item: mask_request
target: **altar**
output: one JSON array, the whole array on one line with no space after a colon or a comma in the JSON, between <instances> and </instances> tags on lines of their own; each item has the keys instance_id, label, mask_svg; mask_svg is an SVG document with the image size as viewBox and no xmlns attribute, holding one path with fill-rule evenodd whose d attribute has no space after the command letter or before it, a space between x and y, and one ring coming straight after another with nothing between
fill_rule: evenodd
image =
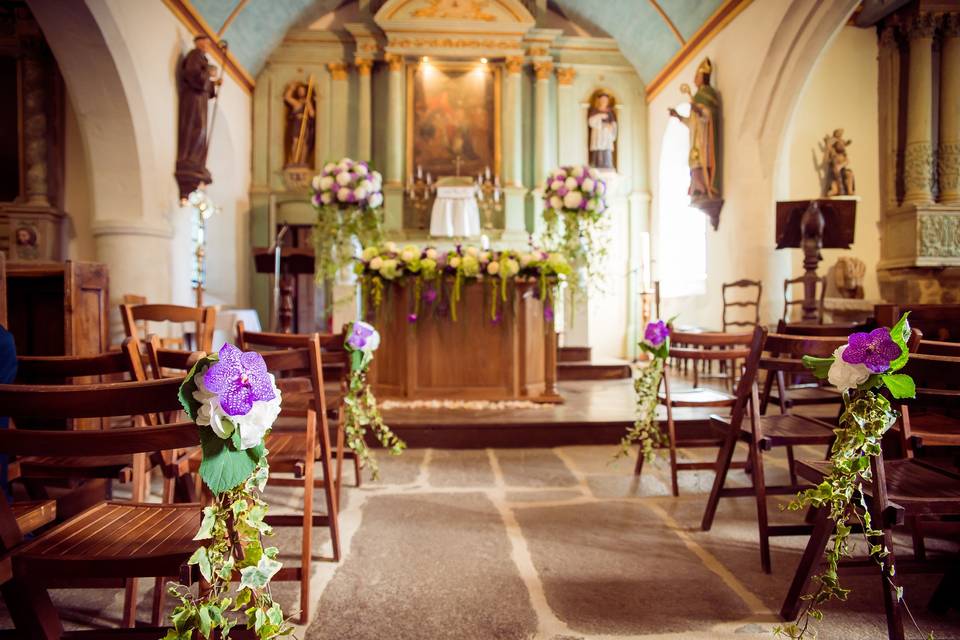
<instances>
[{"instance_id":1,"label":"altar","mask_svg":"<svg viewBox=\"0 0 960 640\"><path fill-rule=\"evenodd\" d=\"M556 389L557 373L557 342L552 319L544 317L544 303L538 297L539 286L537 282L518 283L499 307L499 318L492 320L489 305L489 288L482 282L463 286L455 320L445 313L422 313L411 323L409 305L411 293L406 286L399 286L385 298L373 321L381 336L381 344L369 375L378 399L428 400L447 399L499 401L520 400L548 403L563 402Z\"/></svg>"}]
</instances>

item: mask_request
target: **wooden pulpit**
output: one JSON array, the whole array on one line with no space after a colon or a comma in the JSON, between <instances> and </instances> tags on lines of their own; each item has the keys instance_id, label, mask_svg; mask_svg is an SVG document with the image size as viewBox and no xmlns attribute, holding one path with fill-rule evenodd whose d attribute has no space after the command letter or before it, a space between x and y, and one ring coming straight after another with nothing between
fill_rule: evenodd
<instances>
[{"instance_id":1,"label":"wooden pulpit","mask_svg":"<svg viewBox=\"0 0 960 640\"><path fill-rule=\"evenodd\" d=\"M291 333L293 324L293 304L295 285L295 276L305 274L313 274L315 270L314 250L307 248L281 247L278 258L275 248L258 247L253 249L256 273L279 274L278 281L274 283L274 295L272 313L274 317L272 327L276 332Z\"/></svg>"}]
</instances>

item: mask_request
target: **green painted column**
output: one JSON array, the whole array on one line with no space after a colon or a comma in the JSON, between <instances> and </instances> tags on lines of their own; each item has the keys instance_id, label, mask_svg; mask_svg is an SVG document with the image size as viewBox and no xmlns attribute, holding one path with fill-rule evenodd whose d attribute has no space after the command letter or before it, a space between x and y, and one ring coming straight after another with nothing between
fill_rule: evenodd
<instances>
[{"instance_id":1,"label":"green painted column","mask_svg":"<svg viewBox=\"0 0 960 640\"><path fill-rule=\"evenodd\" d=\"M527 232L525 214L525 197L527 191L523 184L523 145L522 100L523 57L518 56L506 58L503 85L502 122L503 157L504 211L504 241L521 243L526 240Z\"/></svg>"},{"instance_id":2,"label":"green painted column","mask_svg":"<svg viewBox=\"0 0 960 640\"><path fill-rule=\"evenodd\" d=\"M554 168L556 159L551 152L551 144L550 125L552 121L550 117L550 105L549 94L551 85L550 80L553 70L553 62L549 60L541 60L534 63L536 81L534 91L534 165L533 220L530 226L531 232L537 235L542 231L543 223L543 205L542 201L543 189L542 184L548 172Z\"/></svg>"},{"instance_id":3,"label":"green painted column","mask_svg":"<svg viewBox=\"0 0 960 640\"><path fill-rule=\"evenodd\" d=\"M388 63L388 85L387 152L384 180L385 212L385 227L388 232L402 229L403 213L403 178L405 145L404 136L404 115L405 95L404 63L401 55L387 53L384 60Z\"/></svg>"},{"instance_id":4,"label":"green painted column","mask_svg":"<svg viewBox=\"0 0 960 640\"><path fill-rule=\"evenodd\" d=\"M348 72L347 65L343 63L328 63L327 67L330 74L330 108L331 112L330 147L330 154L333 159L340 159L347 155L348 147L347 133L348 113Z\"/></svg>"},{"instance_id":5,"label":"green painted column","mask_svg":"<svg viewBox=\"0 0 960 640\"><path fill-rule=\"evenodd\" d=\"M573 86L577 71L572 67L557 68L557 128L558 162L561 166L585 163L585 152L586 146L582 137L585 127L580 121L580 113L574 97Z\"/></svg>"},{"instance_id":6,"label":"green painted column","mask_svg":"<svg viewBox=\"0 0 960 640\"><path fill-rule=\"evenodd\" d=\"M354 61L358 72L357 139L356 146L357 159L370 162L372 155L372 103L371 74L373 59L358 58Z\"/></svg>"}]
</instances>

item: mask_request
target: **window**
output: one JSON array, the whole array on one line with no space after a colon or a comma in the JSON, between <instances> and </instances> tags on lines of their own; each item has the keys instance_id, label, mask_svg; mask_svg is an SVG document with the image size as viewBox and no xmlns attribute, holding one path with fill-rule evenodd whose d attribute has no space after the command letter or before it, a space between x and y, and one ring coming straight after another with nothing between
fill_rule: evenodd
<instances>
[{"instance_id":1,"label":"window","mask_svg":"<svg viewBox=\"0 0 960 640\"><path fill-rule=\"evenodd\" d=\"M698 209L691 207L688 192L690 181L688 160L689 148L689 133L687 127L675 118L670 118L664 134L661 153L659 177L658 242L658 266L662 297L678 297L704 294L706 290L706 245L707 217ZM683 103L675 109L683 116L689 116L690 103Z\"/></svg>"}]
</instances>

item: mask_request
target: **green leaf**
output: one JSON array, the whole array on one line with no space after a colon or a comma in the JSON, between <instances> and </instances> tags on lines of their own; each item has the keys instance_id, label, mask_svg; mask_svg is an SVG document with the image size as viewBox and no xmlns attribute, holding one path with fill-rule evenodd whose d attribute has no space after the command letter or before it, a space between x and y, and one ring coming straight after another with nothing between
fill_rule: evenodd
<instances>
[{"instance_id":1,"label":"green leaf","mask_svg":"<svg viewBox=\"0 0 960 640\"><path fill-rule=\"evenodd\" d=\"M909 375L903 374L888 374L881 376L883 383L895 398L899 399L914 398L916 394L916 390L914 381Z\"/></svg>"},{"instance_id":2,"label":"green leaf","mask_svg":"<svg viewBox=\"0 0 960 640\"><path fill-rule=\"evenodd\" d=\"M219 360L218 354L211 354L204 358L197 361L188 373L178 392L178 398L183 409L194 422L201 405L198 401L194 399L193 393L197 388L194 378L198 370Z\"/></svg>"},{"instance_id":3,"label":"green leaf","mask_svg":"<svg viewBox=\"0 0 960 640\"><path fill-rule=\"evenodd\" d=\"M204 637L209 638L211 629L211 618L208 605L202 605L199 609L199 630Z\"/></svg>"},{"instance_id":4,"label":"green leaf","mask_svg":"<svg viewBox=\"0 0 960 640\"><path fill-rule=\"evenodd\" d=\"M278 603L274 603L267 612L267 618L271 624L278 627L282 625L284 620L282 609Z\"/></svg>"},{"instance_id":5,"label":"green leaf","mask_svg":"<svg viewBox=\"0 0 960 640\"><path fill-rule=\"evenodd\" d=\"M809 356L804 355L802 359L804 366L811 370L814 376L820 379L827 379L829 370L834 361L834 357L824 358Z\"/></svg>"},{"instance_id":6,"label":"green leaf","mask_svg":"<svg viewBox=\"0 0 960 640\"><path fill-rule=\"evenodd\" d=\"M250 602L252 594L252 591L249 589L240 589L237 595L234 606L232 610L237 612Z\"/></svg>"},{"instance_id":7,"label":"green leaf","mask_svg":"<svg viewBox=\"0 0 960 640\"><path fill-rule=\"evenodd\" d=\"M212 538L214 527L216 523L216 508L212 506L208 506L203 509L203 514L204 514L200 528L198 532L193 539L194 541L204 540Z\"/></svg>"},{"instance_id":8,"label":"green leaf","mask_svg":"<svg viewBox=\"0 0 960 640\"><path fill-rule=\"evenodd\" d=\"M902 348L900 356L891 362L890 369L891 373L897 371L905 366L909 358L909 355L907 343L911 334L911 328L908 321L908 317L909 311L902 315L898 321L890 331L891 339Z\"/></svg>"},{"instance_id":9,"label":"green leaf","mask_svg":"<svg viewBox=\"0 0 960 640\"><path fill-rule=\"evenodd\" d=\"M191 556L188 561L188 565L197 565L202 575L207 581L211 581L213 576L212 567L207 548L205 547L199 547Z\"/></svg>"},{"instance_id":10,"label":"green leaf","mask_svg":"<svg viewBox=\"0 0 960 640\"><path fill-rule=\"evenodd\" d=\"M261 589L265 587L282 566L280 562L273 560L266 556L262 556L256 566L251 567L247 567L241 570L241 582L239 588Z\"/></svg>"},{"instance_id":11,"label":"green leaf","mask_svg":"<svg viewBox=\"0 0 960 640\"><path fill-rule=\"evenodd\" d=\"M200 435L203 458L200 467L200 474L205 483L215 495L219 495L242 484L257 466L264 454L264 448L262 444L246 450L237 450L231 441L219 438L209 426L200 427Z\"/></svg>"}]
</instances>

